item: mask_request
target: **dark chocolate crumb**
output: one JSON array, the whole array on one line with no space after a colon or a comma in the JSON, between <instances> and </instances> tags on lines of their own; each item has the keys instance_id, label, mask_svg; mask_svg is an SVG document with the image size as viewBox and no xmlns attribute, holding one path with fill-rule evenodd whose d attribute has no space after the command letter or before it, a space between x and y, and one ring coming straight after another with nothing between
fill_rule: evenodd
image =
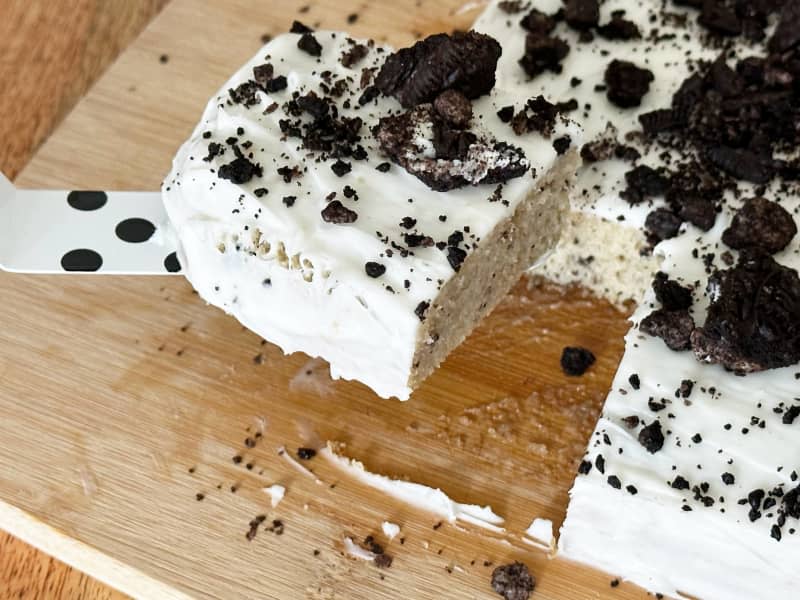
<instances>
[{"instance_id":1,"label":"dark chocolate crumb","mask_svg":"<svg viewBox=\"0 0 800 600\"><path fill-rule=\"evenodd\" d=\"M375 262L367 262L365 265L365 270L366 274L370 277L375 278L382 276L386 271L386 267L382 264Z\"/></svg>"},{"instance_id":2,"label":"dark chocolate crumb","mask_svg":"<svg viewBox=\"0 0 800 600\"><path fill-rule=\"evenodd\" d=\"M312 56L317 57L321 56L322 51L322 47L312 33L303 33L296 46L301 50Z\"/></svg>"},{"instance_id":3,"label":"dark chocolate crumb","mask_svg":"<svg viewBox=\"0 0 800 600\"><path fill-rule=\"evenodd\" d=\"M426 318L428 309L429 309L430 303L426 301L421 301L417 306L414 311L419 320L424 322Z\"/></svg>"},{"instance_id":4,"label":"dark chocolate crumb","mask_svg":"<svg viewBox=\"0 0 800 600\"><path fill-rule=\"evenodd\" d=\"M562 371L569 376L582 376L596 360L594 354L587 349L579 347L564 347L560 361Z\"/></svg>"},{"instance_id":5,"label":"dark chocolate crumb","mask_svg":"<svg viewBox=\"0 0 800 600\"><path fill-rule=\"evenodd\" d=\"M611 102L622 108L627 108L640 106L642 97L649 91L650 84L655 79L651 70L643 69L628 61L621 61L615 59L607 67L604 78L607 88L607 96Z\"/></svg>"},{"instance_id":6,"label":"dark chocolate crumb","mask_svg":"<svg viewBox=\"0 0 800 600\"><path fill-rule=\"evenodd\" d=\"M314 31L313 29L307 26L298 20L294 20L289 31L291 33L299 34L310 33Z\"/></svg>"},{"instance_id":7,"label":"dark chocolate crumb","mask_svg":"<svg viewBox=\"0 0 800 600\"><path fill-rule=\"evenodd\" d=\"M496 567L492 573L491 584L494 591L506 600L528 600L535 587L535 580L525 564L518 562L513 563Z\"/></svg>"},{"instance_id":8,"label":"dark chocolate crumb","mask_svg":"<svg viewBox=\"0 0 800 600\"><path fill-rule=\"evenodd\" d=\"M662 430L660 421L656 420L644 427L638 434L638 441L647 451L653 454L661 450L663 447L665 439Z\"/></svg>"},{"instance_id":9,"label":"dark chocolate crumb","mask_svg":"<svg viewBox=\"0 0 800 600\"><path fill-rule=\"evenodd\" d=\"M297 455L299 459L304 460L309 460L315 457L317 453L315 449L306 447L300 447L297 451Z\"/></svg>"},{"instance_id":10,"label":"dark chocolate crumb","mask_svg":"<svg viewBox=\"0 0 800 600\"><path fill-rule=\"evenodd\" d=\"M321 215L324 221L335 224L344 224L356 222L358 216L356 212L346 207L338 200L334 200L327 205L321 212Z\"/></svg>"},{"instance_id":11,"label":"dark chocolate crumb","mask_svg":"<svg viewBox=\"0 0 800 600\"><path fill-rule=\"evenodd\" d=\"M352 170L352 164L345 162L338 158L331 166L332 171L339 177L341 177L348 173Z\"/></svg>"}]
</instances>

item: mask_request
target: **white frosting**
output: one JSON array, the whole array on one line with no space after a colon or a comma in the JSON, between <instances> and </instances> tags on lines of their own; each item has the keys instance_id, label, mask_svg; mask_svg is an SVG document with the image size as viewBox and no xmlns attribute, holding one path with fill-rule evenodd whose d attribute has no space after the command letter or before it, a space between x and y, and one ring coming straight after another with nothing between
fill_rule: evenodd
<instances>
[{"instance_id":1,"label":"white frosting","mask_svg":"<svg viewBox=\"0 0 800 600\"><path fill-rule=\"evenodd\" d=\"M535 518L532 522L528 529L524 532L526 537L522 537L523 541L541 548L549 550L555 546L555 540L553 530L553 525L552 520L540 518Z\"/></svg>"},{"instance_id":2,"label":"white frosting","mask_svg":"<svg viewBox=\"0 0 800 600\"><path fill-rule=\"evenodd\" d=\"M271 504L272 508L275 508L281 502L285 495L286 490L284 486L278 484L274 484L264 488L262 490L270 496Z\"/></svg>"},{"instance_id":3,"label":"white frosting","mask_svg":"<svg viewBox=\"0 0 800 600\"><path fill-rule=\"evenodd\" d=\"M279 447L277 451L278 455L288 463L291 467L307 477L314 479L316 483L320 485L323 483L314 473L304 466L289 453L284 447Z\"/></svg>"},{"instance_id":4,"label":"white frosting","mask_svg":"<svg viewBox=\"0 0 800 600\"><path fill-rule=\"evenodd\" d=\"M384 534L390 541L400 533L400 526L394 523L385 520L382 524L382 530Z\"/></svg>"},{"instance_id":5,"label":"white frosting","mask_svg":"<svg viewBox=\"0 0 800 600\"><path fill-rule=\"evenodd\" d=\"M353 539L349 537L345 537L343 541L345 552L352 557L360 560L369 561L374 561L376 557L376 554L362 547L353 541Z\"/></svg>"},{"instance_id":6,"label":"white frosting","mask_svg":"<svg viewBox=\"0 0 800 600\"><path fill-rule=\"evenodd\" d=\"M589 474L577 477L559 543L560 554L625 578L654 592L714 599L788 598L796 596L797 566L800 562L800 534L790 532L800 524L789 517L779 542L769 536L781 501L752 524L748 518L749 506L736 503L754 489L771 490L780 484L786 492L798 486L791 473L800 469L800 420L787 426L773 408L800 404L799 366L738 377L719 367L699 363L690 352L674 353L659 339L640 334L635 325L626 337L626 351L585 457L593 464L600 453L605 459L604 475L594 465ZM668 106L672 95L687 74L683 54L714 59L718 51L703 49L696 34L686 41L681 30L677 42L609 42L598 38L590 44L577 44L575 34L562 26L554 34L569 39L571 48L561 75L546 73L529 82L516 61L523 53L524 32L517 24L524 14L506 15L494 3L478 21L476 28L502 40L504 53L500 70L501 86L517 85L532 95L547 90L555 101L576 97L582 107L588 101L594 108L582 119L587 141L600 133L611 118L622 132L640 129L635 117L642 112ZM711 231L705 233L685 223L683 235L659 244L655 253L663 259L661 269L688 286L699 282L692 313L700 325L709 300L703 292L707 276L702 259L693 257L692 249L716 253L715 266L726 269L719 256L727 248L719 240L740 201L730 200ZM573 210L586 211L615 221L618 214L626 216L623 225L641 227L651 205L633 209L617 195L625 185L622 175L631 167L619 161L607 161L580 172L578 187L572 198ZM602 80L606 65L614 58L627 59L651 69L656 77L640 109L621 110L608 103L604 93L592 91ZM667 437L663 449L652 455L636 440L641 427L628 429L622 418L636 415L647 424L659 418ZM618 7L645 32L649 30L648 14L661 6L660 0L635 3L609 0L601 5L601 24ZM669 485L679 474L695 486L707 481L714 505L708 508L694 498L692 490L675 490ZM796 236L789 248L774 257L781 263L800 270L800 236ZM770 191L765 196L778 201L800 221L800 198ZM636 324L655 306L654 294L650 291L631 320ZM684 378L695 382L688 406L674 394ZM560 0L541 0L535 3L538 9L551 13L562 6ZM666 409L655 414L648 406L648 398L671 400ZM641 379L641 389L635 391L627 380L634 372ZM606 481L611 474L619 478L622 489L615 489ZM725 472L735 476L735 484L726 486L720 477ZM568 83L574 75L584 82L573 90ZM649 154L639 164L660 164ZM698 433L703 440L698 444L691 439ZM697 30L690 15L689 31ZM765 425L751 424L751 417ZM635 495L625 489L634 485Z\"/></svg>"},{"instance_id":7,"label":"white frosting","mask_svg":"<svg viewBox=\"0 0 800 600\"><path fill-rule=\"evenodd\" d=\"M642 130L637 118L641 114L665 107L665 99L669 99L690 74L686 56L713 60L718 54L717 50L704 48L697 39L684 40L687 28L677 29L669 25L651 24L648 19L662 3L655 0L645 0L633 3L628 0L607 0L600 5L600 23L606 23L614 10L625 10L625 18L637 23L644 37L655 26L664 35L675 33L678 37L674 40L655 43L644 41L611 41L598 36L590 43L578 43L576 33L562 25L552 34L568 41L571 49L562 62L563 72L558 74L547 71L531 80L517 62L524 55L525 31L518 23L527 12L510 15L498 8L498 2L493 2L475 23L474 29L492 36L501 41L503 52L497 69L498 86L509 88L516 86L532 96L541 94L553 102L565 102L575 98L580 107L569 115L584 128L584 139L589 142L603 135L609 122L613 122L622 143L626 133ZM633 208L618 195L626 187L623 175L631 166L620 161L602 161L581 170L571 197L572 210L587 212L617 222L620 215L626 217L620 224L641 228L653 205L646 203ZM639 107L622 109L609 101L605 91L595 91L595 85L603 84L603 78L607 65L613 58L630 61L657 74ZM544 13L552 14L563 7L562 0L538 0L531 4ZM638 164L658 165L657 156L645 154ZM574 88L570 82L574 76L583 82ZM697 28L692 21L688 25L690 31Z\"/></svg>"},{"instance_id":8,"label":"white frosting","mask_svg":"<svg viewBox=\"0 0 800 600\"><path fill-rule=\"evenodd\" d=\"M299 351L328 360L333 378L357 379L385 397L409 398L408 381L420 323L414 309L423 301L430 302L454 273L445 253L435 247L413 249L411 256L385 255L388 245L382 237L403 245L402 234L417 232L443 241L456 230L467 231L465 242L470 248L513 212L535 182L528 174L505 183L502 202L488 202L496 185L476 185L445 193L434 192L396 164L385 174L374 168L385 160L369 132L380 116L401 108L394 99L382 97L362 108L357 101L362 67L379 67L389 50L375 48L351 70L341 65L338 58L351 47L343 33L321 31L314 34L324 49L319 60L297 49L298 34L279 35L255 55L213 96L191 138L180 148L163 189L166 209L180 240L183 271L202 298L235 316L246 326L289 353ZM274 102L282 105L296 92L319 91L322 71L355 83L338 101L339 115L363 118L362 143L370 155L366 161L347 160L353 171L340 178L330 169L334 159L316 162L294 137L283 141L278 121L287 117L281 107L267 115L263 110ZM536 134L517 136L495 115L498 109L511 103L520 106L528 94L496 86L492 93L474 101L475 122L481 129L522 148L538 177L544 176L557 159L551 140ZM224 155L205 163L209 142L224 143L230 135L252 142L253 161L262 164L264 173L241 186L219 178L216 171L235 157L229 146ZM268 61L274 66L275 74L288 77L288 89L272 94L258 93L259 104L251 107L228 103L228 91L253 77L253 68ZM329 193L337 192L336 199L359 214L352 224L327 224L320 215ZM579 144L580 128L559 121L554 137L567 134ZM287 184L276 170L285 166L302 168L304 175ZM375 279L364 274L367 260L386 265L386 274ZM399 225L406 215L418 220L410 232ZM346 184L357 190L358 202L342 195ZM294 206L284 206L283 197L296 196ZM258 198L253 191L265 187L270 193Z\"/></svg>"},{"instance_id":9,"label":"white frosting","mask_svg":"<svg viewBox=\"0 0 800 600\"><path fill-rule=\"evenodd\" d=\"M337 467L364 484L391 496L400 501L433 514L451 523L460 520L496 532L504 532L501 526L505 520L494 513L490 506L480 506L455 502L439 489L408 481L394 479L367 471L362 463L356 460L336 454L330 443L319 453Z\"/></svg>"}]
</instances>

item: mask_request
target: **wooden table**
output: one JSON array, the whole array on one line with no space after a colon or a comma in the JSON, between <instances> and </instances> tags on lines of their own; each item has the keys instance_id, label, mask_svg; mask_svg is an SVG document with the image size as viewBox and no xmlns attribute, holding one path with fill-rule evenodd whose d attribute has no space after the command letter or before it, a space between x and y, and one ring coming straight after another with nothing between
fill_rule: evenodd
<instances>
[{"instance_id":1,"label":"wooden table","mask_svg":"<svg viewBox=\"0 0 800 600\"><path fill-rule=\"evenodd\" d=\"M3 0L0 4L0 78L3 84L0 96L0 170L12 180L29 160L35 151L103 71L161 9L168 0L71 0L67 3L42 0ZM0 598L38 599L81 598L99 600L123 598L121 594L7 534L0 532Z\"/></svg>"}]
</instances>

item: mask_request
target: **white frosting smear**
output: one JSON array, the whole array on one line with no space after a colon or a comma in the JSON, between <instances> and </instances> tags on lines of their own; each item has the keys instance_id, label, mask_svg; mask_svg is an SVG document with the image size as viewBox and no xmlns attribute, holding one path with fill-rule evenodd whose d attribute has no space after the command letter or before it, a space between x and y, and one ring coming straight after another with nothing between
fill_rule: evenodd
<instances>
[{"instance_id":1,"label":"white frosting smear","mask_svg":"<svg viewBox=\"0 0 800 600\"><path fill-rule=\"evenodd\" d=\"M400 533L401 529L399 525L385 520L382 524L382 530L384 534L390 541L396 537Z\"/></svg>"},{"instance_id":2,"label":"white frosting smear","mask_svg":"<svg viewBox=\"0 0 800 600\"><path fill-rule=\"evenodd\" d=\"M360 482L414 507L434 514L451 523L461 521L500 533L504 532L502 526L504 519L494 513L490 506L480 506L455 502L439 489L412 482L394 479L367 471L361 462L336 453L330 443L319 453L338 468L346 472Z\"/></svg>"},{"instance_id":3,"label":"white frosting smear","mask_svg":"<svg viewBox=\"0 0 800 600\"><path fill-rule=\"evenodd\" d=\"M270 486L263 488L263 491L270 496L271 504L272 508L277 507L279 503L283 500L286 490L284 486L278 484L274 484Z\"/></svg>"}]
</instances>

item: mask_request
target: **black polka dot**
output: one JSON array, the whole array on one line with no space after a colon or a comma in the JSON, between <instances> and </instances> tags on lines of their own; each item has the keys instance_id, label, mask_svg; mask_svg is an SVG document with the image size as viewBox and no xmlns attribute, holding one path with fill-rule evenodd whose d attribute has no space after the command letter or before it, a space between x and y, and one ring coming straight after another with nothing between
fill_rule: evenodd
<instances>
[{"instance_id":1,"label":"black polka dot","mask_svg":"<svg viewBox=\"0 0 800 600\"><path fill-rule=\"evenodd\" d=\"M103 263L102 257L96 251L89 249L75 249L63 255L61 259L61 266L66 271L76 271L91 272L99 270Z\"/></svg>"},{"instance_id":2,"label":"black polka dot","mask_svg":"<svg viewBox=\"0 0 800 600\"><path fill-rule=\"evenodd\" d=\"M140 218L131 218L122 221L118 224L115 231L117 236L122 240L131 243L140 243L149 240L155 231L155 226L148 220Z\"/></svg>"},{"instance_id":3,"label":"black polka dot","mask_svg":"<svg viewBox=\"0 0 800 600\"><path fill-rule=\"evenodd\" d=\"M106 193L102 191L71 191L67 197L67 201L70 206L78 210L85 211L91 211L96 210L102 207L106 204L108 199Z\"/></svg>"},{"instance_id":4,"label":"black polka dot","mask_svg":"<svg viewBox=\"0 0 800 600\"><path fill-rule=\"evenodd\" d=\"M164 266L167 271L171 273L179 272L181 270L181 266L177 256L176 252L172 252L165 258L164 262Z\"/></svg>"}]
</instances>

